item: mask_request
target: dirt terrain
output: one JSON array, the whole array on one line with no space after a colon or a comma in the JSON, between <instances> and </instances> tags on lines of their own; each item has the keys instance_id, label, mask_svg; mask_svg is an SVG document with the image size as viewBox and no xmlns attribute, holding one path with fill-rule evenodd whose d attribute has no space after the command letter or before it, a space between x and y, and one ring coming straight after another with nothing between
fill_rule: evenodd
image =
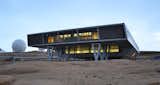
<instances>
[{"instance_id":1,"label":"dirt terrain","mask_svg":"<svg viewBox=\"0 0 160 85\"><path fill-rule=\"evenodd\" d=\"M0 85L160 85L160 61L142 60L137 61L127 60L109 60L107 61L100 61L96 62L92 61L72 61L66 62L36 61L28 61L20 62L20 61L13 64L10 64L0 65ZM1 77L7 76L7 80L8 79L12 79L12 83L6 84L1 84L1 81L5 79L1 79ZM8 80L10 83L11 81Z\"/></svg>"}]
</instances>

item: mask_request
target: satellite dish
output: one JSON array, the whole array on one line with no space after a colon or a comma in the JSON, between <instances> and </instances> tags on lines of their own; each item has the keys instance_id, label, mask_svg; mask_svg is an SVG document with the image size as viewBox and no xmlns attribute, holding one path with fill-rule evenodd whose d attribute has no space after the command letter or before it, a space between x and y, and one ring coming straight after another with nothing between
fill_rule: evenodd
<instances>
[{"instance_id":1,"label":"satellite dish","mask_svg":"<svg viewBox=\"0 0 160 85\"><path fill-rule=\"evenodd\" d=\"M13 52L24 52L26 48L26 44L25 41L21 40L22 39L19 39L15 40L12 44L12 48Z\"/></svg>"}]
</instances>

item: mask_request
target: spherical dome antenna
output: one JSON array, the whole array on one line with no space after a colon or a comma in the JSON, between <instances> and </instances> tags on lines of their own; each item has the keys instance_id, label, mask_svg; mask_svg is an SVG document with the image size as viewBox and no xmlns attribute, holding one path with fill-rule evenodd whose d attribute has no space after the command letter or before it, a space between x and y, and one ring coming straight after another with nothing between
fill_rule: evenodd
<instances>
[{"instance_id":1,"label":"spherical dome antenna","mask_svg":"<svg viewBox=\"0 0 160 85\"><path fill-rule=\"evenodd\" d=\"M21 40L22 39L19 39L15 40L12 44L12 48L13 52L24 52L26 48L26 44L25 41Z\"/></svg>"}]
</instances>

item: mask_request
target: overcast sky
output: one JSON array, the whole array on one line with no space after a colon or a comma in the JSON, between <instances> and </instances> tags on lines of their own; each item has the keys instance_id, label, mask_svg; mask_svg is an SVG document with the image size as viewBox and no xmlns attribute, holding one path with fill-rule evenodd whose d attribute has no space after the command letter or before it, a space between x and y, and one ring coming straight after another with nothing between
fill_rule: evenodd
<instances>
[{"instance_id":1,"label":"overcast sky","mask_svg":"<svg viewBox=\"0 0 160 85\"><path fill-rule=\"evenodd\" d=\"M0 0L0 48L1 48L7 51L12 51L11 46L13 41L17 39L22 39L26 41L27 44L27 34L41 32L58 30L63 29L68 29L80 27L100 25L118 23L124 22L134 38L140 49L141 50L149 50L160 51L160 0ZM34 50L31 48L27 48L27 50Z\"/></svg>"}]
</instances>

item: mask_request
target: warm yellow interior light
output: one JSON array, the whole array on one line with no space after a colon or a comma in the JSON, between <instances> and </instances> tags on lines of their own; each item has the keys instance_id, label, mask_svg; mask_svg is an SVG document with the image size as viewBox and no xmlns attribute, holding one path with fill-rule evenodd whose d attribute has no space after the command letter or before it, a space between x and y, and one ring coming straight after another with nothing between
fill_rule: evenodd
<instances>
[{"instance_id":1,"label":"warm yellow interior light","mask_svg":"<svg viewBox=\"0 0 160 85\"><path fill-rule=\"evenodd\" d=\"M54 41L54 37L50 36L48 38L48 43L53 43Z\"/></svg>"}]
</instances>

